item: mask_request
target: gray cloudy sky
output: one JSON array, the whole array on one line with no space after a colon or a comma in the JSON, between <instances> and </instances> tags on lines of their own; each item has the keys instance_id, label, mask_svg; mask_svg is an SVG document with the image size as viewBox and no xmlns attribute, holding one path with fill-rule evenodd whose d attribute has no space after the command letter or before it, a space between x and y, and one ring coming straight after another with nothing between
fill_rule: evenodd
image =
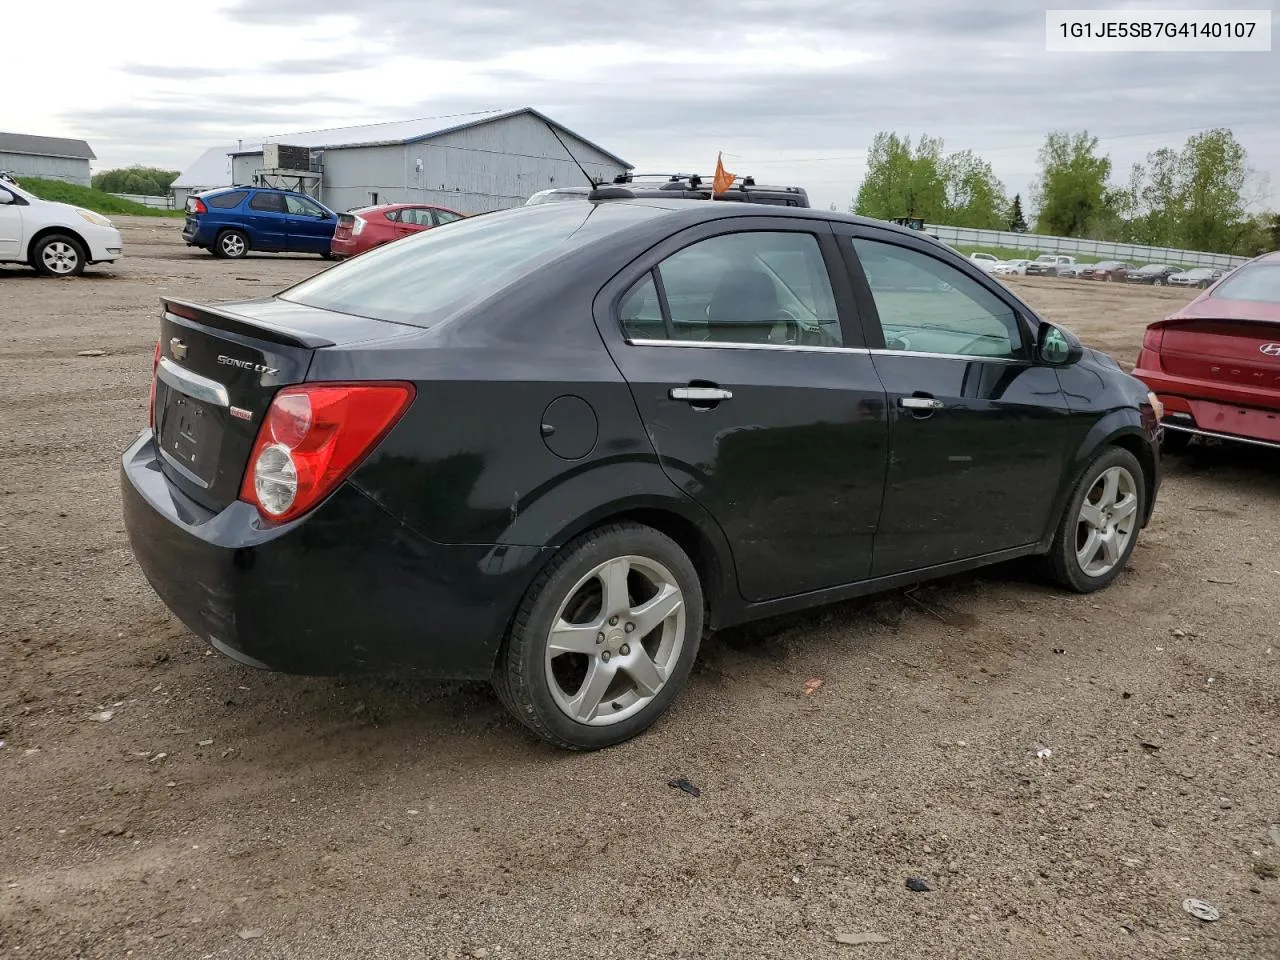
<instances>
[{"instance_id":1,"label":"gray cloudy sky","mask_svg":"<svg viewBox=\"0 0 1280 960\"><path fill-rule=\"evenodd\" d=\"M1122 181L1130 164L1161 145L1180 145L1197 127L1230 126L1280 192L1280 54L1045 53L1045 10L1058 4L992 0L648 0L627 14L621 4L570 0L228 0L117 0L68 0L59 22L60 63L77 65L59 86L66 98L9 97L0 111L0 129L85 137L99 156L98 170L137 162L181 168L209 146L262 135L488 109L534 106L646 170L711 169L720 150L732 172L807 186L816 205L847 205L864 173L864 153L877 129L942 137L948 150L972 149L989 158L1011 192L1026 191L1035 175L1035 153L1048 129L1086 129L1100 136ZM45 43L9 46L10 76L40 77L49 70ZM5 14L9 36L47 36L47 16L33 3ZM1166 2L1109 6L1165 9L1212 6ZM1273 10L1277 0L1237 0L1228 5Z\"/></svg>"}]
</instances>

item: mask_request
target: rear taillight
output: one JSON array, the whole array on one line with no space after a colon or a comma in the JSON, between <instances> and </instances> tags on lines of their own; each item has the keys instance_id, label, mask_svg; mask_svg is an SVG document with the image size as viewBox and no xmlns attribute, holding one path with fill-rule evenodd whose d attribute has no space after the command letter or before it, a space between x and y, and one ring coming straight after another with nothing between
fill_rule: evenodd
<instances>
[{"instance_id":1,"label":"rear taillight","mask_svg":"<svg viewBox=\"0 0 1280 960\"><path fill-rule=\"evenodd\" d=\"M1142 343L1143 349L1151 351L1158 354L1160 352L1163 338L1164 328L1159 326L1153 326L1147 328L1144 334Z\"/></svg>"},{"instance_id":2,"label":"rear taillight","mask_svg":"<svg viewBox=\"0 0 1280 960\"><path fill-rule=\"evenodd\" d=\"M191 202L191 208L190 212L194 214L203 214L208 212L207 206L200 198L193 198Z\"/></svg>"},{"instance_id":3,"label":"rear taillight","mask_svg":"<svg viewBox=\"0 0 1280 960\"><path fill-rule=\"evenodd\" d=\"M355 216L353 218L352 231L353 235L359 235L363 230L367 222L362 217Z\"/></svg>"},{"instance_id":4,"label":"rear taillight","mask_svg":"<svg viewBox=\"0 0 1280 960\"><path fill-rule=\"evenodd\" d=\"M156 395L156 383L158 372L158 367L161 356L161 343L158 339L154 347L153 361L153 376L151 382L148 406L149 414L149 427L153 429L155 424L154 411Z\"/></svg>"},{"instance_id":5,"label":"rear taillight","mask_svg":"<svg viewBox=\"0 0 1280 960\"><path fill-rule=\"evenodd\" d=\"M256 506L263 517L276 523L291 520L311 509L335 489L400 418L415 394L412 384L402 382L383 383L305 384L282 389L273 399L256 440L240 490L240 499Z\"/></svg>"}]
</instances>

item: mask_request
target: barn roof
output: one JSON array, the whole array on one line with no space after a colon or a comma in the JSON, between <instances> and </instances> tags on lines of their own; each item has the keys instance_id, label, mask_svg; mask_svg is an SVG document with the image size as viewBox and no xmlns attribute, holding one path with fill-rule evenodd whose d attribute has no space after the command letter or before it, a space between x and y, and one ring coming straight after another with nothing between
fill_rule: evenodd
<instances>
[{"instance_id":1,"label":"barn roof","mask_svg":"<svg viewBox=\"0 0 1280 960\"><path fill-rule=\"evenodd\" d=\"M427 140L461 130L525 114L538 118L560 132L579 140L627 169L633 165L531 107L511 110L441 116L348 127L297 132L243 141L246 146L228 151L234 155L261 153L261 143L285 143L289 145L331 149L361 146L397 145Z\"/></svg>"},{"instance_id":2,"label":"barn roof","mask_svg":"<svg viewBox=\"0 0 1280 960\"><path fill-rule=\"evenodd\" d=\"M83 140L4 132L0 132L0 152L37 156L93 160L97 159L87 142Z\"/></svg>"}]
</instances>

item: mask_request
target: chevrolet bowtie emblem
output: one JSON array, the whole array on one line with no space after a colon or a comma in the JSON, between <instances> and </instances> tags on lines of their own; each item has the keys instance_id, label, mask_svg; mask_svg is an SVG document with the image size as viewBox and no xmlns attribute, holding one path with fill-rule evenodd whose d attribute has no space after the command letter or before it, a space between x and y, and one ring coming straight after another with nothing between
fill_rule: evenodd
<instances>
[{"instance_id":1,"label":"chevrolet bowtie emblem","mask_svg":"<svg viewBox=\"0 0 1280 960\"><path fill-rule=\"evenodd\" d=\"M187 355L187 346L178 338L176 337L171 339L169 343L170 351L174 359L180 361L185 359Z\"/></svg>"}]
</instances>

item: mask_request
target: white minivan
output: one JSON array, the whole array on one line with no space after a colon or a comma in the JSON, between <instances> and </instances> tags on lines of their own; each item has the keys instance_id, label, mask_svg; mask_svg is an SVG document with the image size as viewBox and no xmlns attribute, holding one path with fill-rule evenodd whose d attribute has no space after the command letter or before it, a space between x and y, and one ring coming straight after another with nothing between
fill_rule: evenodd
<instances>
[{"instance_id":1,"label":"white minivan","mask_svg":"<svg viewBox=\"0 0 1280 960\"><path fill-rule=\"evenodd\" d=\"M109 219L97 213L69 204L42 200L24 189L11 177L0 173L0 263L26 263L43 275L59 277L78 276L88 264L113 261L124 255L121 235Z\"/></svg>"}]
</instances>

